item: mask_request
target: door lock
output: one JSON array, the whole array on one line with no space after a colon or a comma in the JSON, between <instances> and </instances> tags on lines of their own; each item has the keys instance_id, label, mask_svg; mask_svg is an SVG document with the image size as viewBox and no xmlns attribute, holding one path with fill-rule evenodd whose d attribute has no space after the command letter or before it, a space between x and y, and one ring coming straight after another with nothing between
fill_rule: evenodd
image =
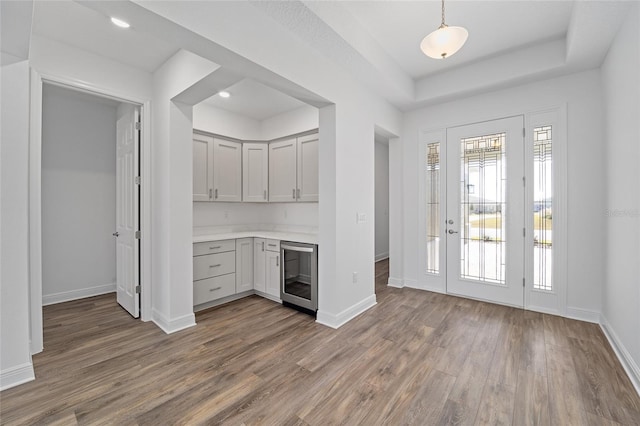
<instances>
[{"instance_id":1,"label":"door lock","mask_svg":"<svg viewBox=\"0 0 640 426\"><path fill-rule=\"evenodd\" d=\"M118 237L119 236L119 232L115 232L112 234L114 237Z\"/></svg>"},{"instance_id":2,"label":"door lock","mask_svg":"<svg viewBox=\"0 0 640 426\"><path fill-rule=\"evenodd\" d=\"M453 224L454 223L453 219L450 219L446 222L449 224Z\"/></svg>"}]
</instances>

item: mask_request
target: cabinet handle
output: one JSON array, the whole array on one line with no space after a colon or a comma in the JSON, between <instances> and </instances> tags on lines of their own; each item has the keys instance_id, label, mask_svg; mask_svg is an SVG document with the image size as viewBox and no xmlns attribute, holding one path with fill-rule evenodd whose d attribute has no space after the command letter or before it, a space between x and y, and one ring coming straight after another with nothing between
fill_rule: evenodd
<instances>
[{"instance_id":1,"label":"cabinet handle","mask_svg":"<svg viewBox=\"0 0 640 426\"><path fill-rule=\"evenodd\" d=\"M266 200L267 198L267 192L265 189L263 192L263 199Z\"/></svg>"},{"instance_id":2,"label":"cabinet handle","mask_svg":"<svg viewBox=\"0 0 640 426\"><path fill-rule=\"evenodd\" d=\"M209 247L210 250L220 249L222 247L220 246L212 246L214 247Z\"/></svg>"},{"instance_id":3,"label":"cabinet handle","mask_svg":"<svg viewBox=\"0 0 640 426\"><path fill-rule=\"evenodd\" d=\"M269 247L276 247L276 244L268 244Z\"/></svg>"},{"instance_id":4,"label":"cabinet handle","mask_svg":"<svg viewBox=\"0 0 640 426\"><path fill-rule=\"evenodd\" d=\"M209 268L212 268L219 267L222 265L220 264L216 264L214 265L210 265Z\"/></svg>"},{"instance_id":5,"label":"cabinet handle","mask_svg":"<svg viewBox=\"0 0 640 426\"><path fill-rule=\"evenodd\" d=\"M215 197L213 198L217 199L218 197L218 190L216 187L215 192Z\"/></svg>"},{"instance_id":6,"label":"cabinet handle","mask_svg":"<svg viewBox=\"0 0 640 426\"><path fill-rule=\"evenodd\" d=\"M295 191L297 191L297 199L301 198L300 197L300 190L299 188Z\"/></svg>"},{"instance_id":7,"label":"cabinet handle","mask_svg":"<svg viewBox=\"0 0 640 426\"><path fill-rule=\"evenodd\" d=\"M295 188L293 189L292 190L292 198L295 199L296 197L296 192Z\"/></svg>"},{"instance_id":8,"label":"cabinet handle","mask_svg":"<svg viewBox=\"0 0 640 426\"><path fill-rule=\"evenodd\" d=\"M212 199L213 195L212 192L214 191L211 189L209 189L209 199Z\"/></svg>"},{"instance_id":9,"label":"cabinet handle","mask_svg":"<svg viewBox=\"0 0 640 426\"><path fill-rule=\"evenodd\" d=\"M276 265L278 268L279 264L279 256L277 256L276 259Z\"/></svg>"},{"instance_id":10,"label":"cabinet handle","mask_svg":"<svg viewBox=\"0 0 640 426\"><path fill-rule=\"evenodd\" d=\"M213 291L221 290L222 287L216 287L208 290L211 292L215 292Z\"/></svg>"},{"instance_id":11,"label":"cabinet handle","mask_svg":"<svg viewBox=\"0 0 640 426\"><path fill-rule=\"evenodd\" d=\"M264 253L265 249L265 243L263 240L262 245L262 250Z\"/></svg>"}]
</instances>

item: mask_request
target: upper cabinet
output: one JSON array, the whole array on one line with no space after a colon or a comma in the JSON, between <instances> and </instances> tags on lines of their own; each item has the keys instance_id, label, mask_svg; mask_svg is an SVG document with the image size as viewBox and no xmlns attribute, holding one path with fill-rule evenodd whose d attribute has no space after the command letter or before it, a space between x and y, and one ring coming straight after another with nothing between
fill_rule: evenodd
<instances>
[{"instance_id":1,"label":"upper cabinet","mask_svg":"<svg viewBox=\"0 0 640 426\"><path fill-rule=\"evenodd\" d=\"M193 201L220 201L233 202L242 201L242 143L230 141L200 134L194 132L193 137Z\"/></svg>"},{"instance_id":2,"label":"upper cabinet","mask_svg":"<svg viewBox=\"0 0 640 426\"><path fill-rule=\"evenodd\" d=\"M193 201L211 201L213 197L213 137L193 133Z\"/></svg>"},{"instance_id":3,"label":"upper cabinet","mask_svg":"<svg viewBox=\"0 0 640 426\"><path fill-rule=\"evenodd\" d=\"M305 136L297 138L297 187L296 191L297 201L310 202L319 201L319 179L318 156L318 144L319 136L316 132L315 134Z\"/></svg>"},{"instance_id":4,"label":"upper cabinet","mask_svg":"<svg viewBox=\"0 0 640 426\"><path fill-rule=\"evenodd\" d=\"M282 141L269 143L269 201L274 202L296 202L296 183L297 175L296 162L297 142L296 137Z\"/></svg>"},{"instance_id":5,"label":"upper cabinet","mask_svg":"<svg viewBox=\"0 0 640 426\"><path fill-rule=\"evenodd\" d=\"M315 202L319 201L318 154L318 133L269 143L269 201L274 202Z\"/></svg>"},{"instance_id":6,"label":"upper cabinet","mask_svg":"<svg viewBox=\"0 0 640 426\"><path fill-rule=\"evenodd\" d=\"M243 194L242 199L246 202L268 202L268 186L269 176L268 169L269 165L268 156L268 144L264 143L243 143L243 153L242 157L243 169Z\"/></svg>"},{"instance_id":7,"label":"upper cabinet","mask_svg":"<svg viewBox=\"0 0 640 426\"><path fill-rule=\"evenodd\" d=\"M229 141L222 139L214 138L213 159L213 200L223 202L237 202L242 201L242 143Z\"/></svg>"},{"instance_id":8,"label":"upper cabinet","mask_svg":"<svg viewBox=\"0 0 640 426\"><path fill-rule=\"evenodd\" d=\"M193 201L246 202L317 202L319 198L318 133L266 143L239 142L193 132Z\"/></svg>"}]
</instances>

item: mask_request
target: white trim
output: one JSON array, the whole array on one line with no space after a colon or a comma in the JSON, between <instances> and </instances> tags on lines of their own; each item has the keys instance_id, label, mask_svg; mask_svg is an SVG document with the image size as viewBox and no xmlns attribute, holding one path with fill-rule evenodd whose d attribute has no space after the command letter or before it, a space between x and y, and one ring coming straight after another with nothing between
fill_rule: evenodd
<instances>
[{"instance_id":1,"label":"white trim","mask_svg":"<svg viewBox=\"0 0 640 426\"><path fill-rule=\"evenodd\" d=\"M250 290L235 294L215 300L203 303L199 305L194 305L194 313L208 309L217 306L228 303L256 294L255 290Z\"/></svg>"},{"instance_id":2,"label":"white trim","mask_svg":"<svg viewBox=\"0 0 640 426\"><path fill-rule=\"evenodd\" d=\"M622 365L639 396L640 396L640 368L636 363L622 342L613 329L604 315L600 315L600 326L602 330Z\"/></svg>"},{"instance_id":3,"label":"white trim","mask_svg":"<svg viewBox=\"0 0 640 426\"><path fill-rule=\"evenodd\" d=\"M389 251L385 252L375 255L375 259L374 262L378 262L389 258Z\"/></svg>"},{"instance_id":4,"label":"white trim","mask_svg":"<svg viewBox=\"0 0 640 426\"><path fill-rule=\"evenodd\" d=\"M22 384L31 381L35 380L35 375L32 362L28 362L23 364L6 369L0 372L0 391L2 391Z\"/></svg>"},{"instance_id":5,"label":"white trim","mask_svg":"<svg viewBox=\"0 0 640 426\"><path fill-rule=\"evenodd\" d=\"M42 83L41 76L31 67L30 72L30 111L29 134L29 228L29 273L30 339L30 353L34 354L42 352L43 348L42 287L42 254L41 237L42 233L41 202L41 177L42 167L41 163L42 131Z\"/></svg>"},{"instance_id":6,"label":"white trim","mask_svg":"<svg viewBox=\"0 0 640 426\"><path fill-rule=\"evenodd\" d=\"M402 288L404 287L404 283L402 279L400 278L396 278L389 276L387 286L397 288Z\"/></svg>"},{"instance_id":7,"label":"white trim","mask_svg":"<svg viewBox=\"0 0 640 426\"><path fill-rule=\"evenodd\" d=\"M600 313L596 311L581 308L573 307L566 307L566 317L572 319L593 323L600 324Z\"/></svg>"},{"instance_id":8,"label":"white trim","mask_svg":"<svg viewBox=\"0 0 640 426\"><path fill-rule=\"evenodd\" d=\"M255 290L254 289L255 294L262 297L273 301L281 304L283 302L282 301L279 297L271 295L267 293Z\"/></svg>"},{"instance_id":9,"label":"white trim","mask_svg":"<svg viewBox=\"0 0 640 426\"><path fill-rule=\"evenodd\" d=\"M49 294L47 295L42 295L42 306L45 306L60 303L96 296L116 292L116 283L112 283L108 284L95 286L73 290Z\"/></svg>"},{"instance_id":10,"label":"white trim","mask_svg":"<svg viewBox=\"0 0 640 426\"><path fill-rule=\"evenodd\" d=\"M369 309L377 304L376 295L373 294L343 311L337 314L328 313L320 310L317 313L317 317L316 322L318 323L332 328L337 329L352 319Z\"/></svg>"},{"instance_id":11,"label":"white trim","mask_svg":"<svg viewBox=\"0 0 640 426\"><path fill-rule=\"evenodd\" d=\"M562 316L562 313L557 310L545 307L532 305L530 305L525 308L526 310L540 313L558 316Z\"/></svg>"},{"instance_id":12,"label":"white trim","mask_svg":"<svg viewBox=\"0 0 640 426\"><path fill-rule=\"evenodd\" d=\"M39 72L32 68L30 116L29 161L29 247L30 327L31 349L32 354L42 351L42 332L43 328L42 313L38 308L43 305L42 291L41 260L42 241L41 224L41 142L42 86L45 82L91 93L95 95L141 105L142 133L140 152L142 184L142 191L140 209L140 226L143 231L141 246L142 251L140 268L141 276L141 321L151 321L154 316L152 310L151 257L151 169L151 100L139 98L110 89L100 87L77 80ZM33 172L38 167L37 177Z\"/></svg>"},{"instance_id":13,"label":"white trim","mask_svg":"<svg viewBox=\"0 0 640 426\"><path fill-rule=\"evenodd\" d=\"M414 280L405 280L405 287L415 289L433 292L443 294L447 294L446 289L444 288L435 286L427 283L421 282Z\"/></svg>"},{"instance_id":14,"label":"white trim","mask_svg":"<svg viewBox=\"0 0 640 426\"><path fill-rule=\"evenodd\" d=\"M192 327L196 325L195 319L195 315L193 313L184 315L183 316L171 319L166 318L162 313L153 309L153 316L152 321L167 334L170 334Z\"/></svg>"}]
</instances>

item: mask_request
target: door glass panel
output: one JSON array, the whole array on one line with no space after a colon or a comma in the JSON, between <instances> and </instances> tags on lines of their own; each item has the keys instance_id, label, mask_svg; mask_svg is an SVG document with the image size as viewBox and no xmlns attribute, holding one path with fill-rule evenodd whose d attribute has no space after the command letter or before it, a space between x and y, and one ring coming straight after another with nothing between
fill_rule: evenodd
<instances>
[{"instance_id":1,"label":"door glass panel","mask_svg":"<svg viewBox=\"0 0 640 426\"><path fill-rule=\"evenodd\" d=\"M307 300L311 300L311 253L288 250L284 250L284 260L285 264L284 269L285 276L284 283L284 289L285 293L299 297Z\"/></svg>"},{"instance_id":2,"label":"door glass panel","mask_svg":"<svg viewBox=\"0 0 640 426\"><path fill-rule=\"evenodd\" d=\"M552 274L552 212L553 208L552 137L552 126L547 126L534 128L534 179L533 188L534 194L533 198L534 204L534 289L553 291Z\"/></svg>"},{"instance_id":3,"label":"door glass panel","mask_svg":"<svg viewBox=\"0 0 640 426\"><path fill-rule=\"evenodd\" d=\"M460 234L461 256L461 278L469 280L505 285L506 231L505 221L506 209L506 160L505 149L506 133L497 133L490 135L461 139L461 210Z\"/></svg>"},{"instance_id":4,"label":"door glass panel","mask_svg":"<svg viewBox=\"0 0 640 426\"><path fill-rule=\"evenodd\" d=\"M426 165L426 204L426 233L427 243L426 252L427 260L426 264L428 273L439 274L440 240L440 142L427 144Z\"/></svg>"}]
</instances>

